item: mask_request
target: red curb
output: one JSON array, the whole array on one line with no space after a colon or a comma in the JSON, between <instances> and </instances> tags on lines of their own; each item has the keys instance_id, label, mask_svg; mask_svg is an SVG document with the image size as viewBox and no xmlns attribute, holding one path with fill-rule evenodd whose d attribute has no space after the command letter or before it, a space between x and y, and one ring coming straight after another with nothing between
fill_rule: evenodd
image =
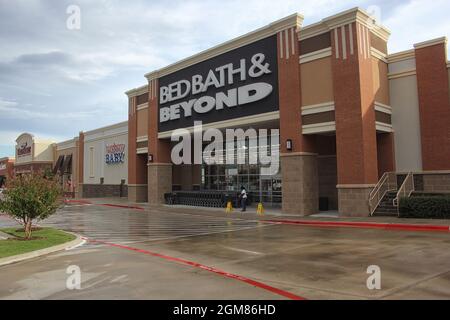
<instances>
[{"instance_id":1,"label":"red curb","mask_svg":"<svg viewBox=\"0 0 450 320\"><path fill-rule=\"evenodd\" d=\"M362 222L347 222L325 221L315 221L293 220L263 220L262 222L279 224L300 225L307 226L330 227L343 227L352 228L375 229L395 230L408 231L438 232L450 233L450 226L446 225L435 225L413 224L380 223Z\"/></svg>"},{"instance_id":2,"label":"red curb","mask_svg":"<svg viewBox=\"0 0 450 320\"><path fill-rule=\"evenodd\" d=\"M141 210L145 210L144 208L135 206L118 205L114 204L98 204L99 206L103 206L112 207L128 209Z\"/></svg>"},{"instance_id":3,"label":"red curb","mask_svg":"<svg viewBox=\"0 0 450 320\"><path fill-rule=\"evenodd\" d=\"M91 202L84 200L77 200L67 199L63 202L68 203L73 203L88 204L92 204Z\"/></svg>"},{"instance_id":4,"label":"red curb","mask_svg":"<svg viewBox=\"0 0 450 320\"><path fill-rule=\"evenodd\" d=\"M141 210L139 211L145 210L144 208L136 206L132 206L113 204L98 204L94 203L84 200L66 200L65 203L78 203L82 204L99 206L114 207L119 208L128 209Z\"/></svg>"},{"instance_id":5,"label":"red curb","mask_svg":"<svg viewBox=\"0 0 450 320\"><path fill-rule=\"evenodd\" d=\"M210 272L232 279L237 280L273 293L284 297L293 300L306 300L306 298L288 292L254 280L241 276L230 273L211 267L194 262L179 258L169 256L145 250L118 244L110 243L104 241L94 240L86 238L82 238L94 243L98 243L110 246L128 250L133 251L160 258L177 263L201 269Z\"/></svg>"}]
</instances>

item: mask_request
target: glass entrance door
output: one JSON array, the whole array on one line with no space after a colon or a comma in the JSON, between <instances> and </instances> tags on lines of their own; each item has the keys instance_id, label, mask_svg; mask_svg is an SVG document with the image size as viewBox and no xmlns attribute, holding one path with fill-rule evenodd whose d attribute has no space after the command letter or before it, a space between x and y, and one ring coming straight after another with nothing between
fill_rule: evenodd
<instances>
[{"instance_id":1,"label":"glass entrance door","mask_svg":"<svg viewBox=\"0 0 450 320\"><path fill-rule=\"evenodd\" d=\"M249 157L250 152L258 152L258 148L252 151L248 139L245 145L245 164L225 164L225 160L221 163L212 165L203 164L202 169L202 190L208 191L210 190L228 192L239 194L242 185L245 187L253 202L257 203L261 201L265 206L277 207L281 207L282 195L282 187L281 170L279 166L279 157L276 158L278 168L278 172L272 175L263 175L263 166L260 164L250 164ZM279 155L279 143L272 146L272 151ZM237 142L234 147L234 154L237 158L238 151Z\"/></svg>"}]
</instances>

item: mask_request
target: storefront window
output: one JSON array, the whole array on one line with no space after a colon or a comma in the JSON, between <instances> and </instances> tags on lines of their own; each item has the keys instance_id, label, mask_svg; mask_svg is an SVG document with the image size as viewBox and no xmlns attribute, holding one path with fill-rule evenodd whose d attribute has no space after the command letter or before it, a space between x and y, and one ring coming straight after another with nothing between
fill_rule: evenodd
<instances>
[{"instance_id":1,"label":"storefront window","mask_svg":"<svg viewBox=\"0 0 450 320\"><path fill-rule=\"evenodd\" d=\"M250 164L249 157L249 152L258 152L258 148L250 148L248 139L245 146L245 164L226 165L226 164L202 165L202 190L208 191L209 190L239 193L241 186L245 187L255 203L261 201L267 206L280 207L282 199L281 169L274 175L265 176L261 174L262 165L258 164ZM238 157L237 148L237 142L234 149L235 159L236 164ZM279 143L271 147L276 148L279 155ZM233 149L228 145L228 151L232 151ZM277 158L277 165L279 165L279 159Z\"/></svg>"}]
</instances>

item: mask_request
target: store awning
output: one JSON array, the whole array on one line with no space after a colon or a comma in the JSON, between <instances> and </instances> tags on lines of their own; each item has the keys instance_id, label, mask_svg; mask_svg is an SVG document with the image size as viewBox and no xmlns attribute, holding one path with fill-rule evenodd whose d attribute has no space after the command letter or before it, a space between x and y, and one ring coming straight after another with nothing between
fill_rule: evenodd
<instances>
[{"instance_id":1,"label":"store awning","mask_svg":"<svg viewBox=\"0 0 450 320\"><path fill-rule=\"evenodd\" d=\"M63 164L61 168L61 174L68 173L72 173L72 168L71 163L72 165L72 155L67 155L64 160Z\"/></svg>"},{"instance_id":2,"label":"store awning","mask_svg":"<svg viewBox=\"0 0 450 320\"><path fill-rule=\"evenodd\" d=\"M59 156L57 161L53 169L53 174L57 174L60 170L63 164L64 160L64 155L60 155L62 156Z\"/></svg>"}]
</instances>

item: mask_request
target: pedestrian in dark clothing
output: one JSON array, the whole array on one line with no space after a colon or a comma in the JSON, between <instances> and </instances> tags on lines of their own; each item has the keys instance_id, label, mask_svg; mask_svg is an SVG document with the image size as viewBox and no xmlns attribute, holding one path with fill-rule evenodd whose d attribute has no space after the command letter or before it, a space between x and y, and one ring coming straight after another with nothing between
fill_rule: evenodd
<instances>
[{"instance_id":1,"label":"pedestrian in dark clothing","mask_svg":"<svg viewBox=\"0 0 450 320\"><path fill-rule=\"evenodd\" d=\"M240 196L241 202L241 206L242 210L240 211L245 212L246 210L246 204L247 198L247 194L246 190L244 186L241 187L241 192L239 198Z\"/></svg>"}]
</instances>

